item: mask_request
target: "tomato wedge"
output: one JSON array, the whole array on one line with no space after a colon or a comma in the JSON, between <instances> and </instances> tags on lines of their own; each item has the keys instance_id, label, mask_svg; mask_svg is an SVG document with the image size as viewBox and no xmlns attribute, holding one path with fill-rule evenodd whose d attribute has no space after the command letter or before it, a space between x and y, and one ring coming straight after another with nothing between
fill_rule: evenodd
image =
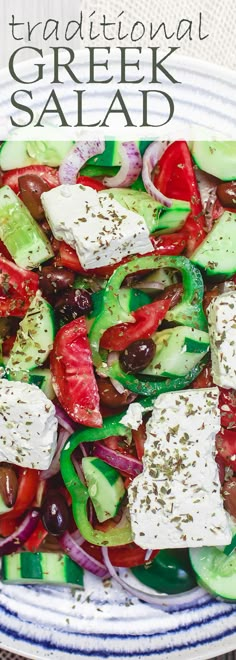
<instances>
[{"instance_id":1,"label":"tomato wedge","mask_svg":"<svg viewBox=\"0 0 236 660\"><path fill-rule=\"evenodd\" d=\"M188 254L191 255L198 245L202 242L206 235L205 224L205 219L199 189L190 152L186 141L176 141L167 147L158 164L158 171L154 178L154 185L163 193L169 197L182 200L189 201L191 206L191 213L188 217L183 228L188 232Z\"/></svg>"},{"instance_id":2,"label":"tomato wedge","mask_svg":"<svg viewBox=\"0 0 236 660\"><path fill-rule=\"evenodd\" d=\"M29 552L37 552L42 543L46 537L47 537L48 533L43 524L41 520L40 520L36 528L32 534L24 544L24 548Z\"/></svg>"},{"instance_id":3,"label":"tomato wedge","mask_svg":"<svg viewBox=\"0 0 236 660\"><path fill-rule=\"evenodd\" d=\"M132 437L134 441L136 450L137 456L139 460L143 460L142 459L144 455L144 447L146 439L146 424L143 422L138 428L137 430L132 429Z\"/></svg>"},{"instance_id":4,"label":"tomato wedge","mask_svg":"<svg viewBox=\"0 0 236 660\"><path fill-rule=\"evenodd\" d=\"M79 177L77 179L77 183L86 186L90 187L97 191L101 191L107 189L100 181L87 176L79 175Z\"/></svg>"},{"instance_id":5,"label":"tomato wedge","mask_svg":"<svg viewBox=\"0 0 236 660\"><path fill-rule=\"evenodd\" d=\"M147 554L147 550L144 550L138 546L134 543L130 543L124 546L109 547L108 551L110 560L113 565L119 567L129 568L145 564L145 558ZM95 546L85 541L82 547L86 552L99 561L103 561L101 549L99 546ZM152 561L157 554L158 554L159 550L153 550L151 554L148 559L148 562Z\"/></svg>"},{"instance_id":6,"label":"tomato wedge","mask_svg":"<svg viewBox=\"0 0 236 660\"><path fill-rule=\"evenodd\" d=\"M57 187L60 183L57 169L48 166L38 165L32 165L26 167L14 169L8 171L3 173L2 178L2 185L8 185L17 195L19 192L19 186L18 181L19 177L26 174L30 175L35 174L43 178L50 188Z\"/></svg>"},{"instance_id":7,"label":"tomato wedge","mask_svg":"<svg viewBox=\"0 0 236 660\"><path fill-rule=\"evenodd\" d=\"M232 431L224 428L222 428L220 432L217 436L216 444L218 452L223 461L226 465L231 467L236 472L236 431Z\"/></svg>"},{"instance_id":8,"label":"tomato wedge","mask_svg":"<svg viewBox=\"0 0 236 660\"><path fill-rule=\"evenodd\" d=\"M214 385L211 373L211 364L209 363L202 371L197 377L194 381L192 385L193 388L201 389L202 388L208 388L214 386Z\"/></svg>"},{"instance_id":9,"label":"tomato wedge","mask_svg":"<svg viewBox=\"0 0 236 660\"><path fill-rule=\"evenodd\" d=\"M137 340L149 337L155 332L158 326L165 316L170 306L170 299L159 300L144 306L136 310L132 315L136 323L121 323L107 329L103 335L100 342L100 346L108 350L121 351L123 350L133 342Z\"/></svg>"},{"instance_id":10,"label":"tomato wedge","mask_svg":"<svg viewBox=\"0 0 236 660\"><path fill-rule=\"evenodd\" d=\"M224 389L220 389L219 403L221 411L221 422L223 427L236 430L236 391L231 389L229 390Z\"/></svg>"},{"instance_id":11,"label":"tomato wedge","mask_svg":"<svg viewBox=\"0 0 236 660\"><path fill-rule=\"evenodd\" d=\"M30 304L32 298L36 293L39 286L39 278L38 274L21 268L12 262L0 256L0 317L5 316L14 316L23 317L25 314Z\"/></svg>"},{"instance_id":12,"label":"tomato wedge","mask_svg":"<svg viewBox=\"0 0 236 660\"><path fill-rule=\"evenodd\" d=\"M221 415L221 422L222 426L226 429L236 429L236 391L231 389L227 390L223 388L219 388L220 393L219 396L219 404ZM206 388L214 386L213 379L211 373L211 364L209 363L203 370L195 380L192 385L193 388Z\"/></svg>"},{"instance_id":13,"label":"tomato wedge","mask_svg":"<svg viewBox=\"0 0 236 660\"><path fill-rule=\"evenodd\" d=\"M102 426L102 417L99 408L99 396L98 389L93 369L90 346L88 341L86 325L84 316L74 320L61 328L56 336L53 350L51 354L51 368L54 388L57 396L61 404L70 417L75 421L86 426L97 427Z\"/></svg>"}]
</instances>

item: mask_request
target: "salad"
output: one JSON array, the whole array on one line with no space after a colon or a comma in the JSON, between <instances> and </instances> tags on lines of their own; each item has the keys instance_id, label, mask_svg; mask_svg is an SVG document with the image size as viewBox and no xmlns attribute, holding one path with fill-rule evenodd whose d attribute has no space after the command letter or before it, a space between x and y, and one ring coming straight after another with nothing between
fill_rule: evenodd
<instances>
[{"instance_id":1,"label":"salad","mask_svg":"<svg viewBox=\"0 0 236 660\"><path fill-rule=\"evenodd\" d=\"M197 584L219 597L236 600L236 154L235 142L96 142L4 142L0 152L0 335L1 339L0 420L0 555L2 559L2 579L7 582L72 584L83 588L83 573L85 569L105 580L111 576L130 593L156 605L182 594L198 597ZM119 568L131 569L123 577Z\"/></svg>"}]
</instances>

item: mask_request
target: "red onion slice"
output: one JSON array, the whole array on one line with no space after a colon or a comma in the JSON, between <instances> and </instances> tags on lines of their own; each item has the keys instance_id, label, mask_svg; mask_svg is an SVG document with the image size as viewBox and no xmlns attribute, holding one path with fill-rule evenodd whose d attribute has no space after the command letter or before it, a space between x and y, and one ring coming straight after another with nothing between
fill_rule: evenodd
<instances>
[{"instance_id":1,"label":"red onion slice","mask_svg":"<svg viewBox=\"0 0 236 660\"><path fill-rule=\"evenodd\" d=\"M59 433L57 445L55 454L54 455L52 462L50 466L47 470L40 472L40 479L45 480L46 478L46 480L52 477L57 474L60 470L60 457L62 450L63 449L68 438L70 437L71 433L70 431L63 429L61 429Z\"/></svg>"},{"instance_id":2,"label":"red onion slice","mask_svg":"<svg viewBox=\"0 0 236 660\"><path fill-rule=\"evenodd\" d=\"M111 577L126 591L133 596L144 602L158 607L163 610L168 610L171 608L184 608L198 602L200 598L207 594L203 588L197 587L187 592L171 596L164 594L163 595L159 594L145 592L127 583L118 575L116 570L110 561L107 548L102 548L102 551L104 562Z\"/></svg>"},{"instance_id":3,"label":"red onion slice","mask_svg":"<svg viewBox=\"0 0 236 660\"><path fill-rule=\"evenodd\" d=\"M58 403L55 403L56 414L58 422L60 426L71 434L73 433L76 427L76 425L63 409Z\"/></svg>"},{"instance_id":4,"label":"red onion slice","mask_svg":"<svg viewBox=\"0 0 236 660\"><path fill-rule=\"evenodd\" d=\"M120 169L116 175L112 177L108 177L104 178L103 182L105 186L110 187L129 187L137 179L141 172L142 168L142 158L139 150L135 142L122 142L120 146L120 154L122 160Z\"/></svg>"},{"instance_id":5,"label":"red onion slice","mask_svg":"<svg viewBox=\"0 0 236 660\"><path fill-rule=\"evenodd\" d=\"M124 387L120 382L115 379L111 378L111 382L113 386L119 394L122 394L127 393L127 402L126 400L127 405L131 403L136 399L138 395L134 393L133 393ZM108 355L107 362L108 366L110 366L119 359L119 352L113 351L111 351Z\"/></svg>"},{"instance_id":6,"label":"red onion slice","mask_svg":"<svg viewBox=\"0 0 236 660\"><path fill-rule=\"evenodd\" d=\"M77 474L80 480L83 484L85 484L85 480L83 470L81 465L81 461L77 460L76 458L72 457L72 461Z\"/></svg>"},{"instance_id":7,"label":"red onion slice","mask_svg":"<svg viewBox=\"0 0 236 660\"><path fill-rule=\"evenodd\" d=\"M81 168L87 161L87 160L96 155L102 153L105 149L105 143L101 139L96 141L81 141L77 142L66 156L63 161L59 169L59 179L61 184L69 184L71 185L76 184L77 177L79 172Z\"/></svg>"},{"instance_id":8,"label":"red onion slice","mask_svg":"<svg viewBox=\"0 0 236 660\"><path fill-rule=\"evenodd\" d=\"M115 450L111 449L105 445L97 441L94 446L93 455L98 457L108 464L132 477L135 477L143 471L143 467L142 462L135 458L122 454Z\"/></svg>"},{"instance_id":9,"label":"red onion slice","mask_svg":"<svg viewBox=\"0 0 236 660\"><path fill-rule=\"evenodd\" d=\"M203 171L198 169L196 172L197 180L204 212L205 216L205 220L206 228L207 232L210 232L212 228L214 220L214 211L216 199L216 189L219 182L219 179Z\"/></svg>"},{"instance_id":10,"label":"red onion slice","mask_svg":"<svg viewBox=\"0 0 236 660\"><path fill-rule=\"evenodd\" d=\"M107 578L109 575L109 573L104 565L99 561L92 557L86 552L83 549L80 545L80 539L78 544L76 538L77 531L75 534L69 534L69 532L65 532L58 540L65 553L76 563L80 565L81 567L102 578Z\"/></svg>"},{"instance_id":11,"label":"red onion slice","mask_svg":"<svg viewBox=\"0 0 236 660\"><path fill-rule=\"evenodd\" d=\"M34 531L37 526L40 516L39 509L34 508L27 514L23 521L17 529L11 535L6 538L0 539L0 556L7 555L11 554L20 550L21 548L31 535Z\"/></svg>"},{"instance_id":12,"label":"red onion slice","mask_svg":"<svg viewBox=\"0 0 236 660\"><path fill-rule=\"evenodd\" d=\"M172 206L172 200L161 193L154 185L151 178L153 169L157 164L160 158L164 152L168 145L168 142L162 142L158 141L150 144L145 151L143 157L143 161L142 176L144 185L147 192L155 199L161 203L165 206L170 207Z\"/></svg>"}]
</instances>

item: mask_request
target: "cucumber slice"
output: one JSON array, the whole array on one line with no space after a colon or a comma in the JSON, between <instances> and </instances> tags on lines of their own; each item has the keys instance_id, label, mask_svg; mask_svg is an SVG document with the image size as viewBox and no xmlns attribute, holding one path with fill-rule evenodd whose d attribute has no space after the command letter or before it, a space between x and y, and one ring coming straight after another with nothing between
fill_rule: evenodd
<instances>
[{"instance_id":1,"label":"cucumber slice","mask_svg":"<svg viewBox=\"0 0 236 660\"><path fill-rule=\"evenodd\" d=\"M123 310L128 314L133 311L137 310L138 308L150 303L152 298L144 292L137 289L124 288L120 288L118 295L120 304ZM101 290L92 294L92 298L93 308L89 318L94 319L99 315L102 310L103 299L105 291Z\"/></svg>"},{"instance_id":2,"label":"cucumber slice","mask_svg":"<svg viewBox=\"0 0 236 660\"><path fill-rule=\"evenodd\" d=\"M214 176L226 181L236 179L236 141L214 141L210 142L204 141L197 141L192 143L191 152L195 162L199 168Z\"/></svg>"},{"instance_id":3,"label":"cucumber slice","mask_svg":"<svg viewBox=\"0 0 236 660\"><path fill-rule=\"evenodd\" d=\"M67 556L62 554L52 553L36 553L25 552L2 557L2 581L15 584L36 584L39 582L43 582L47 584L75 586L83 589L83 569Z\"/></svg>"},{"instance_id":4,"label":"cucumber slice","mask_svg":"<svg viewBox=\"0 0 236 660\"><path fill-rule=\"evenodd\" d=\"M135 311L139 308L148 304L151 302L151 297L144 292L138 289L124 288L119 289L119 301L122 308L125 312L129 313Z\"/></svg>"},{"instance_id":5,"label":"cucumber slice","mask_svg":"<svg viewBox=\"0 0 236 660\"><path fill-rule=\"evenodd\" d=\"M193 263L206 273L209 277L219 275L223 277L224 279L232 276L236 271L236 214L231 212L225 211L219 219L214 225L212 229L205 239L195 251L190 258Z\"/></svg>"},{"instance_id":6,"label":"cucumber slice","mask_svg":"<svg viewBox=\"0 0 236 660\"><path fill-rule=\"evenodd\" d=\"M190 559L192 567L196 574L198 583L213 594L229 600L236 600L236 552L234 552L228 557L216 547L204 547L200 548L194 548L189 550Z\"/></svg>"},{"instance_id":7,"label":"cucumber slice","mask_svg":"<svg viewBox=\"0 0 236 660\"><path fill-rule=\"evenodd\" d=\"M209 349L209 338L208 333L186 326L180 326L157 332L152 338L156 345L156 352L152 361L142 373L148 375L162 377L171 377L184 376L196 366L202 359Z\"/></svg>"},{"instance_id":8,"label":"cucumber slice","mask_svg":"<svg viewBox=\"0 0 236 660\"><path fill-rule=\"evenodd\" d=\"M72 141L65 142L61 141L58 142L54 141L45 142L39 141L28 141L22 142L8 140L3 145L0 154L0 166L3 171L25 167L36 164L48 165L54 167L58 167L73 145Z\"/></svg>"},{"instance_id":9,"label":"cucumber slice","mask_svg":"<svg viewBox=\"0 0 236 660\"><path fill-rule=\"evenodd\" d=\"M51 258L54 254L50 243L46 236L36 221L35 221L26 207L12 190L9 186L3 186L0 190L0 237L18 266L28 269L37 267L43 262Z\"/></svg>"},{"instance_id":10,"label":"cucumber slice","mask_svg":"<svg viewBox=\"0 0 236 660\"><path fill-rule=\"evenodd\" d=\"M33 369L30 373L28 377L28 383L33 384L39 387L50 400L54 400L56 395L52 383L52 374L50 369L43 369L37 368L39 369Z\"/></svg>"},{"instance_id":11,"label":"cucumber slice","mask_svg":"<svg viewBox=\"0 0 236 660\"><path fill-rule=\"evenodd\" d=\"M87 165L95 165L105 167L121 166L121 159L120 150L121 142L114 140L107 140L105 144L105 149L103 153L94 156L87 161ZM152 140L147 141L143 140L139 141L135 141L139 149L142 156L147 147L151 144Z\"/></svg>"},{"instance_id":12,"label":"cucumber slice","mask_svg":"<svg viewBox=\"0 0 236 660\"><path fill-rule=\"evenodd\" d=\"M133 190L125 188L110 188L109 191L103 191L99 192L99 197L106 198L112 195L113 198L125 208L140 215L144 218L150 233L158 230L159 233L165 233L172 232L181 228L185 222L190 210L190 204L185 201L173 200L171 208L168 209L154 199L146 192Z\"/></svg>"},{"instance_id":13,"label":"cucumber slice","mask_svg":"<svg viewBox=\"0 0 236 660\"><path fill-rule=\"evenodd\" d=\"M31 384L35 385L41 389L47 397L49 399L53 401L56 395L52 383L52 375L50 370L45 368L39 368L33 369L29 372L16 371L8 371L8 358L2 358L2 363L1 365L4 371L3 373L3 377L10 381L17 380Z\"/></svg>"},{"instance_id":14,"label":"cucumber slice","mask_svg":"<svg viewBox=\"0 0 236 660\"><path fill-rule=\"evenodd\" d=\"M185 223L187 217L190 212L190 205L187 201L173 200L171 208L161 207L158 213L158 218L157 233L161 235L174 232L181 229Z\"/></svg>"},{"instance_id":15,"label":"cucumber slice","mask_svg":"<svg viewBox=\"0 0 236 660\"><path fill-rule=\"evenodd\" d=\"M7 373L15 372L14 378L21 381L21 372L29 372L30 370L43 364L52 349L55 333L55 326L54 311L48 302L42 298L41 294L38 292L32 301L28 310L19 327L17 334L7 365Z\"/></svg>"},{"instance_id":16,"label":"cucumber slice","mask_svg":"<svg viewBox=\"0 0 236 660\"><path fill-rule=\"evenodd\" d=\"M159 283L165 288L174 284L178 282L178 280L177 273L172 269L168 269L160 268L155 271L143 279L143 282L147 283L147 285L153 283ZM154 288L153 293L155 293L155 289Z\"/></svg>"},{"instance_id":17,"label":"cucumber slice","mask_svg":"<svg viewBox=\"0 0 236 660\"><path fill-rule=\"evenodd\" d=\"M93 503L96 514L99 522L103 522L108 519L114 517L117 513L125 493L125 490L122 478L117 470L100 459L92 457L87 457L82 459L82 465L90 497Z\"/></svg>"}]
</instances>

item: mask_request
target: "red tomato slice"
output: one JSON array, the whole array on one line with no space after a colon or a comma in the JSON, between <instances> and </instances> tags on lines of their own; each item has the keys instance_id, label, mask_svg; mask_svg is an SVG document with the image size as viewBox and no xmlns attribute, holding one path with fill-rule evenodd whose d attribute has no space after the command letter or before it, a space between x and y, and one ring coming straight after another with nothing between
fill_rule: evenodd
<instances>
[{"instance_id":1,"label":"red tomato slice","mask_svg":"<svg viewBox=\"0 0 236 660\"><path fill-rule=\"evenodd\" d=\"M43 524L41 520L40 520L36 528L32 534L24 544L24 548L29 552L37 552L41 544L48 534L48 533Z\"/></svg>"},{"instance_id":2,"label":"red tomato slice","mask_svg":"<svg viewBox=\"0 0 236 660\"><path fill-rule=\"evenodd\" d=\"M132 437L134 441L136 449L137 456L139 460L142 460L144 453L144 446L146 439L146 424L143 422L139 427L137 430L132 430Z\"/></svg>"},{"instance_id":3,"label":"red tomato slice","mask_svg":"<svg viewBox=\"0 0 236 660\"><path fill-rule=\"evenodd\" d=\"M25 314L30 304L32 297L36 294L39 284L39 279L38 274L19 267L11 261L10 261L5 258L0 256L0 316L16 316L23 317Z\"/></svg>"},{"instance_id":4,"label":"red tomato slice","mask_svg":"<svg viewBox=\"0 0 236 660\"><path fill-rule=\"evenodd\" d=\"M102 426L102 419L99 408L99 395L96 380L94 374L92 362L90 346L88 340L85 319L84 317L80 317L69 323L60 329L56 336L53 350L51 354L51 368L53 379L53 383L56 394L61 404L71 418L78 423L93 427L98 427Z\"/></svg>"},{"instance_id":5,"label":"red tomato slice","mask_svg":"<svg viewBox=\"0 0 236 660\"><path fill-rule=\"evenodd\" d=\"M236 391L231 389L230 390L222 389L220 387L220 392L219 403L221 411L221 422L223 427L231 429L236 429Z\"/></svg>"},{"instance_id":6,"label":"red tomato slice","mask_svg":"<svg viewBox=\"0 0 236 660\"><path fill-rule=\"evenodd\" d=\"M202 388L208 388L213 386L214 385L211 373L211 364L208 364L203 370L197 377L194 381L192 385L193 388L201 389Z\"/></svg>"},{"instance_id":7,"label":"red tomato slice","mask_svg":"<svg viewBox=\"0 0 236 660\"><path fill-rule=\"evenodd\" d=\"M101 191L107 189L99 180L89 177L81 175L80 174L77 180L77 183L86 186L93 188L94 190Z\"/></svg>"},{"instance_id":8,"label":"red tomato slice","mask_svg":"<svg viewBox=\"0 0 236 660\"><path fill-rule=\"evenodd\" d=\"M8 185L17 195L19 192L19 186L18 181L19 177L25 174L35 174L43 178L50 188L56 187L60 184L57 170L48 166L40 165L32 165L30 166L21 168L13 169L3 173L2 178L2 185Z\"/></svg>"},{"instance_id":9,"label":"red tomato slice","mask_svg":"<svg viewBox=\"0 0 236 660\"><path fill-rule=\"evenodd\" d=\"M5 519L1 520L2 516L1 518L0 516L0 536L5 537L5 538L9 536L18 528L20 523L18 521L10 519L11 520Z\"/></svg>"},{"instance_id":10,"label":"red tomato slice","mask_svg":"<svg viewBox=\"0 0 236 660\"><path fill-rule=\"evenodd\" d=\"M16 335L12 335L14 336L7 337L4 340L2 346L3 357L8 357L11 351L15 341L16 337Z\"/></svg>"},{"instance_id":11,"label":"red tomato slice","mask_svg":"<svg viewBox=\"0 0 236 660\"><path fill-rule=\"evenodd\" d=\"M137 340L150 337L156 330L161 321L163 320L170 306L170 299L159 300L144 306L131 313L137 323L122 323L107 329L101 339L100 346L108 350L121 351L123 350L133 342Z\"/></svg>"},{"instance_id":12,"label":"red tomato slice","mask_svg":"<svg viewBox=\"0 0 236 660\"><path fill-rule=\"evenodd\" d=\"M191 208L191 212L186 221L184 228L188 233L189 237L188 242L188 251L190 255L206 236L205 221L201 199L195 172L190 152L186 141L176 141L167 147L158 164L158 171L154 178L154 185L166 195L172 198L185 200L190 202Z\"/></svg>"},{"instance_id":13,"label":"red tomato slice","mask_svg":"<svg viewBox=\"0 0 236 660\"><path fill-rule=\"evenodd\" d=\"M124 546L110 547L108 548L109 558L111 562L114 566L129 568L145 564L145 558L147 551L142 549L134 543L131 543ZM100 547L92 545L86 541L82 546L85 551L93 557L99 561L103 562L102 552ZM148 560L151 561L158 554L159 550L153 550Z\"/></svg>"},{"instance_id":14,"label":"red tomato slice","mask_svg":"<svg viewBox=\"0 0 236 660\"><path fill-rule=\"evenodd\" d=\"M224 428L222 428L220 432L217 436L216 446L219 454L222 459L226 465L230 466L236 472L236 431L232 431Z\"/></svg>"}]
</instances>

